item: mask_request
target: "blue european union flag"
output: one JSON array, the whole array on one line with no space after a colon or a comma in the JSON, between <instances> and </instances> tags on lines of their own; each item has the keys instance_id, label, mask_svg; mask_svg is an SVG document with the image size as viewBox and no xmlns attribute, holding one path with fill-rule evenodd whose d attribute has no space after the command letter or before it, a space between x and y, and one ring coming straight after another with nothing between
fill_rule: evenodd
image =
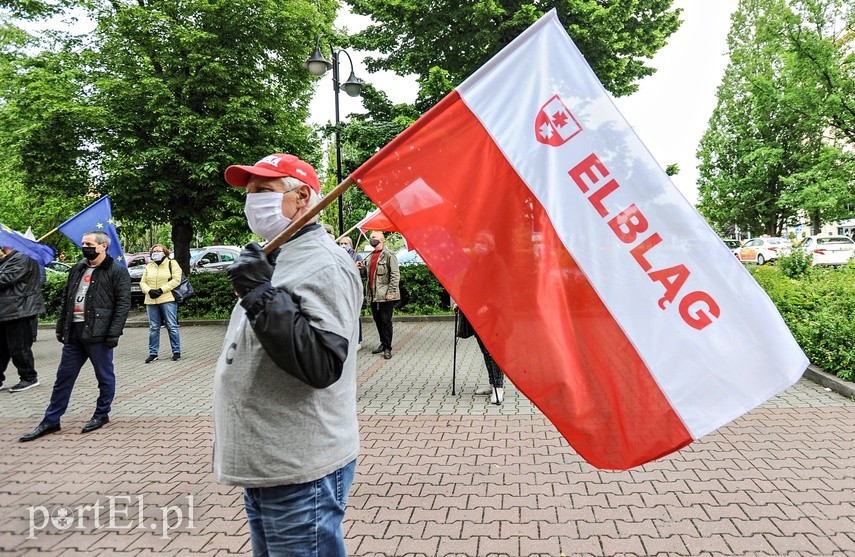
<instances>
[{"instance_id":1,"label":"blue european union flag","mask_svg":"<svg viewBox=\"0 0 855 557\"><path fill-rule=\"evenodd\" d=\"M83 236L88 233L98 231L105 233L111 238L107 253L117 261L126 264L125 258L113 219L109 196L104 196L57 227L58 229L76 245L81 246Z\"/></svg>"},{"instance_id":2,"label":"blue european union flag","mask_svg":"<svg viewBox=\"0 0 855 557\"><path fill-rule=\"evenodd\" d=\"M43 266L54 259L54 250L50 247L27 238L23 235L1 223L0 224L0 246L11 248L26 255L40 263Z\"/></svg>"}]
</instances>

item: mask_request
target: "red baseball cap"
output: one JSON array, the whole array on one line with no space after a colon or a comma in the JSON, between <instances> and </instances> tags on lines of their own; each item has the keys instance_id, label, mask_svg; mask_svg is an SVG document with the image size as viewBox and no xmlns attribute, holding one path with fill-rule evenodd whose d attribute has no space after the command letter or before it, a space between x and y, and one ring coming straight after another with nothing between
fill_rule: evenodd
<instances>
[{"instance_id":1,"label":"red baseball cap","mask_svg":"<svg viewBox=\"0 0 855 557\"><path fill-rule=\"evenodd\" d=\"M263 158L252 166L236 165L229 166L225 171L224 176L227 183L236 187L246 187L251 175L266 177L293 177L309 185L316 193L320 193L320 184L316 172L312 166L294 155L276 153Z\"/></svg>"}]
</instances>

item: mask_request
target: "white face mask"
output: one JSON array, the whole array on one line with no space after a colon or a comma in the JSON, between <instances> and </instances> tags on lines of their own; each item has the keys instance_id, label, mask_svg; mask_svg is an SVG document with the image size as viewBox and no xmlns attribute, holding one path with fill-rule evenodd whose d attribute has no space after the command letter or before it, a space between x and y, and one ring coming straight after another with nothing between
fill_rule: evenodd
<instances>
[{"instance_id":1,"label":"white face mask","mask_svg":"<svg viewBox=\"0 0 855 557\"><path fill-rule=\"evenodd\" d=\"M256 234L267 240L271 240L287 228L292 220L282 215L282 204L284 192L264 192L247 194L244 211L248 221L249 228Z\"/></svg>"},{"instance_id":2,"label":"white face mask","mask_svg":"<svg viewBox=\"0 0 855 557\"><path fill-rule=\"evenodd\" d=\"M164 258L164 253L160 252L155 252L151 254L151 259L158 263L161 262Z\"/></svg>"}]
</instances>

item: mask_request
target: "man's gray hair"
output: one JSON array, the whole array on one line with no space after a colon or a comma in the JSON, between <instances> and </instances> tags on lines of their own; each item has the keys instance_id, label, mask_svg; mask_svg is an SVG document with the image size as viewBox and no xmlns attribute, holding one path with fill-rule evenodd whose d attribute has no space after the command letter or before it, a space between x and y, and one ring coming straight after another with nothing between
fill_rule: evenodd
<instances>
[{"instance_id":1,"label":"man's gray hair","mask_svg":"<svg viewBox=\"0 0 855 557\"><path fill-rule=\"evenodd\" d=\"M290 191L304 185L309 187L310 191L310 198L307 206L307 210L312 208L319 203L322 198L313 188L304 182L294 177L287 176L287 177L280 178L285 186L285 192ZM313 223L317 222L319 215L316 214L309 222Z\"/></svg>"},{"instance_id":2,"label":"man's gray hair","mask_svg":"<svg viewBox=\"0 0 855 557\"><path fill-rule=\"evenodd\" d=\"M100 231L91 231L84 234L84 236L94 236L96 240L96 243L101 244L105 244L109 247L111 241L109 235L104 232L99 230Z\"/></svg>"}]
</instances>

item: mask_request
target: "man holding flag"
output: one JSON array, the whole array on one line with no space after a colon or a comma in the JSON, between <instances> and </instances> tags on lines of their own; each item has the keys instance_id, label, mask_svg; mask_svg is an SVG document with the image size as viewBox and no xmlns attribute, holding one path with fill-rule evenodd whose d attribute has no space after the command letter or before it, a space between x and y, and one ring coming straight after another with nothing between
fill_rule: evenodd
<instances>
[{"instance_id":1,"label":"man holding flag","mask_svg":"<svg viewBox=\"0 0 855 557\"><path fill-rule=\"evenodd\" d=\"M82 236L82 252L84 257L71 270L64 290L56 327L56 339L64 345L50 402L42 421L33 431L20 437L21 442L31 441L60 430L60 420L67 408L77 376L87 360L91 361L98 381L99 395L92 419L83 427L82 434L94 431L109 422L109 414L115 391L115 377L113 363L113 350L117 345L131 307L130 278L127 268L108 254L111 239L104 231L91 231Z\"/></svg>"}]
</instances>

